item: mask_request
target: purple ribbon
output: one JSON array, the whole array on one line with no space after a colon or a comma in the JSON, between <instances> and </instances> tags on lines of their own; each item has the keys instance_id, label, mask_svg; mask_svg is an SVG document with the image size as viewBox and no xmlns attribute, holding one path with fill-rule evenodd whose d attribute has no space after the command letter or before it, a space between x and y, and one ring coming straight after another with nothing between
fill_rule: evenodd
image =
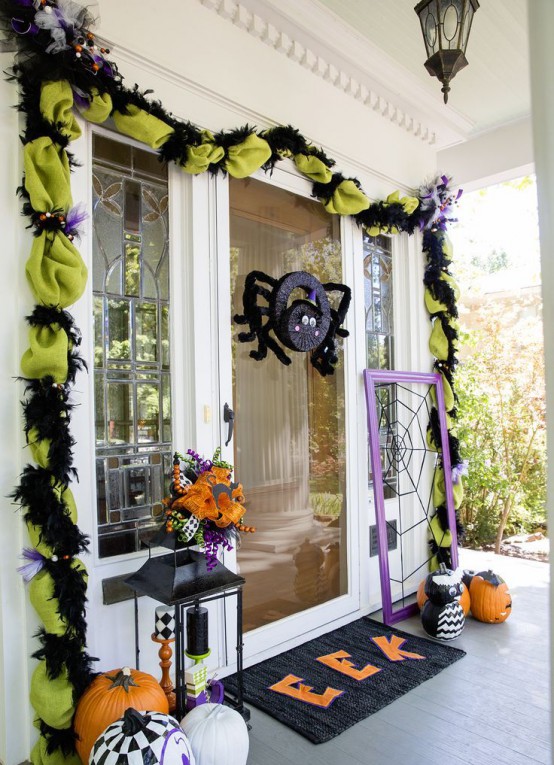
<instances>
[{"instance_id":1,"label":"purple ribbon","mask_svg":"<svg viewBox=\"0 0 554 765\"><path fill-rule=\"evenodd\" d=\"M461 481L462 476L467 476L469 472L468 468L469 464L468 460L463 460L462 462L457 464L452 467L452 483L456 485Z\"/></svg>"},{"instance_id":2,"label":"purple ribbon","mask_svg":"<svg viewBox=\"0 0 554 765\"><path fill-rule=\"evenodd\" d=\"M14 17L11 21L12 28L17 34L21 35L25 35L29 34L36 35L40 29L36 25L30 22L26 22L22 19L18 19Z\"/></svg>"},{"instance_id":3,"label":"purple ribbon","mask_svg":"<svg viewBox=\"0 0 554 765\"><path fill-rule=\"evenodd\" d=\"M88 218L88 214L83 203L79 203L68 211L66 218L65 233L74 235L78 234L78 227Z\"/></svg>"},{"instance_id":4,"label":"purple ribbon","mask_svg":"<svg viewBox=\"0 0 554 765\"><path fill-rule=\"evenodd\" d=\"M30 582L33 577L41 571L45 564L45 558L36 549L30 548L24 548L20 557L24 560L28 561L27 563L17 568L18 573L21 575L26 583Z\"/></svg>"},{"instance_id":5,"label":"purple ribbon","mask_svg":"<svg viewBox=\"0 0 554 765\"><path fill-rule=\"evenodd\" d=\"M86 93L77 87L72 87L74 102L79 110L83 111L89 108L90 104L90 99Z\"/></svg>"}]
</instances>

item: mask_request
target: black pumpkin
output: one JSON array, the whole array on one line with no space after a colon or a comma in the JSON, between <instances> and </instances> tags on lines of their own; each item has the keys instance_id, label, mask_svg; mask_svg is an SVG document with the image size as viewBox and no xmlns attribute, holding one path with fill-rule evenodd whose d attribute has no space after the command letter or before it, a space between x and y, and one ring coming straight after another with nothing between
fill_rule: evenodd
<instances>
[{"instance_id":1,"label":"black pumpkin","mask_svg":"<svg viewBox=\"0 0 554 765\"><path fill-rule=\"evenodd\" d=\"M471 582L476 573L475 571L464 569L463 571L462 580L466 587L469 592Z\"/></svg>"},{"instance_id":2,"label":"black pumpkin","mask_svg":"<svg viewBox=\"0 0 554 765\"><path fill-rule=\"evenodd\" d=\"M439 569L427 575L424 588L425 593L431 602L437 605L443 605L452 602L461 596L463 588L462 574L459 570L453 571L447 568L442 562Z\"/></svg>"},{"instance_id":3,"label":"black pumpkin","mask_svg":"<svg viewBox=\"0 0 554 765\"><path fill-rule=\"evenodd\" d=\"M440 605L435 604L431 600L427 600L424 605L421 614L423 628L429 635L440 640L449 641L457 638L461 633L465 624L465 618L463 609L459 602L455 600L452 602Z\"/></svg>"}]
</instances>

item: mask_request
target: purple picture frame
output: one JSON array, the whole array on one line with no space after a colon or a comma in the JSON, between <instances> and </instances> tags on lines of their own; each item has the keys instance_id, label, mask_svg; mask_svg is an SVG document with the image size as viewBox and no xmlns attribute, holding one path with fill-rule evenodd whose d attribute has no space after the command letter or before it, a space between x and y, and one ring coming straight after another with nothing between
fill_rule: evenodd
<instances>
[{"instance_id":1,"label":"purple picture frame","mask_svg":"<svg viewBox=\"0 0 554 765\"><path fill-rule=\"evenodd\" d=\"M363 374L366 399L371 468L373 477L373 485L376 519L383 620L385 624L390 625L416 614L418 610L417 602L394 611L392 600L388 552L388 546L383 479L380 453L379 430L376 402L376 384L414 383L434 385L436 393L436 406L439 418L442 456L445 484L447 515L452 538L451 549L451 560L454 568L458 567L458 555L455 511L452 484L452 476L442 379L439 373L418 373L397 371L365 369Z\"/></svg>"}]
</instances>

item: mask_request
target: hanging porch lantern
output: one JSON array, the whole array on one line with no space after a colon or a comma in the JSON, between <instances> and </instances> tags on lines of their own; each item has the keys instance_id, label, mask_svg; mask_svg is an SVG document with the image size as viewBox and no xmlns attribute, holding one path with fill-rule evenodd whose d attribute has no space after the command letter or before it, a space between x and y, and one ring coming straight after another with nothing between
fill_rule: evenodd
<instances>
[{"instance_id":1,"label":"hanging porch lantern","mask_svg":"<svg viewBox=\"0 0 554 765\"><path fill-rule=\"evenodd\" d=\"M414 9L419 16L428 58L424 65L432 76L436 76L443 84L442 91L444 95L444 102L447 103L450 89L450 80L463 68L468 64L465 54L470 31L475 11L479 8L479 0L421 0Z\"/></svg>"}]
</instances>

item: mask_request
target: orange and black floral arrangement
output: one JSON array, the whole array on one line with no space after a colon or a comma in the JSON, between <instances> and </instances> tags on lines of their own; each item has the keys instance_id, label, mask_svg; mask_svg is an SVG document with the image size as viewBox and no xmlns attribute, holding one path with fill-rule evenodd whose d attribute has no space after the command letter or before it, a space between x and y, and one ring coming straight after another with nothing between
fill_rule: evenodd
<instances>
[{"instance_id":1,"label":"orange and black floral arrangement","mask_svg":"<svg viewBox=\"0 0 554 765\"><path fill-rule=\"evenodd\" d=\"M197 544L205 550L208 571L217 565L217 557L220 550L232 550L238 539L239 532L254 532L255 528L244 524L242 520L246 511L242 484L232 481L233 466L221 459L219 447L211 460L206 460L190 448L185 456L175 452L171 488L171 495L164 500L166 507L165 527L168 533L174 533L179 541L186 544Z\"/></svg>"}]
</instances>

